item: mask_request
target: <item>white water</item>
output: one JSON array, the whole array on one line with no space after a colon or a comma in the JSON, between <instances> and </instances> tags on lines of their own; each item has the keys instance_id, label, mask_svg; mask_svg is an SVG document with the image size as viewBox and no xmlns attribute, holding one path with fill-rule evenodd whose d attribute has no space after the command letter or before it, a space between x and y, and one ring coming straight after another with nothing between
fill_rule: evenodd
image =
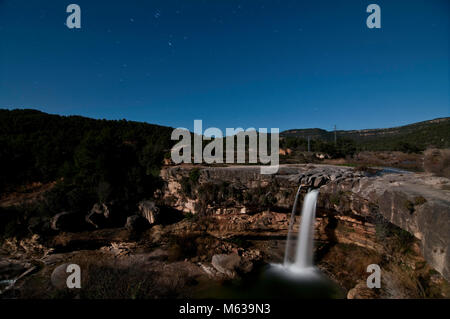
<instances>
[{"instance_id":1,"label":"white water","mask_svg":"<svg viewBox=\"0 0 450 319\"><path fill-rule=\"evenodd\" d=\"M314 229L316 206L318 194L318 190L312 190L306 194L303 204L302 212L301 217L302 215L297 241L297 245L293 262L290 262L290 258L293 242L291 233L295 219L294 217L300 188L299 187L295 200L291 217L286 247L284 262L284 266L290 268L295 271L301 271L313 267L313 251Z\"/></svg>"},{"instance_id":2,"label":"white water","mask_svg":"<svg viewBox=\"0 0 450 319\"><path fill-rule=\"evenodd\" d=\"M295 216L297 208L298 199L301 189L302 186L300 185L297 191L293 205L293 209L292 210L291 215L288 232L284 259L284 265L287 265L291 263L291 257L293 254L294 244L295 244L292 238L292 233L293 227L295 220Z\"/></svg>"},{"instance_id":3,"label":"white water","mask_svg":"<svg viewBox=\"0 0 450 319\"><path fill-rule=\"evenodd\" d=\"M303 206L302 211L302 216L301 225L298 238L296 256L294 265L300 269L308 268L313 266L313 251L314 229L315 218L317 197L318 197L318 190L311 190L305 197Z\"/></svg>"}]
</instances>

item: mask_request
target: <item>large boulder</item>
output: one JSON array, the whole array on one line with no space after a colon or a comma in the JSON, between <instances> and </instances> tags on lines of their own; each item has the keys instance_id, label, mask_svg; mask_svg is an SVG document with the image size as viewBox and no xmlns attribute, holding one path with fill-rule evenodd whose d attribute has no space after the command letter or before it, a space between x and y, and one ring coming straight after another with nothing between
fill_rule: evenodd
<instances>
[{"instance_id":1,"label":"large boulder","mask_svg":"<svg viewBox=\"0 0 450 319\"><path fill-rule=\"evenodd\" d=\"M85 224L85 222L82 215L76 212L61 212L52 217L50 224L52 230L59 231L75 231L79 230L83 228Z\"/></svg>"},{"instance_id":2,"label":"large boulder","mask_svg":"<svg viewBox=\"0 0 450 319\"><path fill-rule=\"evenodd\" d=\"M368 288L366 282L360 282L353 288L348 291L347 295L347 299L372 299L377 298L377 291L374 289Z\"/></svg>"},{"instance_id":3,"label":"large boulder","mask_svg":"<svg viewBox=\"0 0 450 319\"><path fill-rule=\"evenodd\" d=\"M67 289L67 278L70 274L69 275L66 271L69 264L70 263L65 263L60 265L55 268L51 275L51 282L54 287L60 290L65 289Z\"/></svg>"},{"instance_id":4,"label":"large boulder","mask_svg":"<svg viewBox=\"0 0 450 319\"><path fill-rule=\"evenodd\" d=\"M85 216L85 221L89 224L93 225L96 228L98 228L106 225L108 220L110 216L110 207L104 203L95 203L90 212Z\"/></svg>"},{"instance_id":5,"label":"large boulder","mask_svg":"<svg viewBox=\"0 0 450 319\"><path fill-rule=\"evenodd\" d=\"M125 228L131 232L138 232L143 230L147 228L149 225L148 221L143 217L139 215L133 215L128 217L125 226Z\"/></svg>"},{"instance_id":6,"label":"large boulder","mask_svg":"<svg viewBox=\"0 0 450 319\"><path fill-rule=\"evenodd\" d=\"M159 212L160 214L160 210L153 201L145 200L146 201L142 201L138 204L139 214L147 220L150 225L157 223Z\"/></svg>"},{"instance_id":7,"label":"large boulder","mask_svg":"<svg viewBox=\"0 0 450 319\"><path fill-rule=\"evenodd\" d=\"M239 255L235 254L217 254L212 257L212 262L211 262L214 268L219 272L231 278L235 277L236 275L236 271L238 268L241 262L241 258Z\"/></svg>"}]
</instances>

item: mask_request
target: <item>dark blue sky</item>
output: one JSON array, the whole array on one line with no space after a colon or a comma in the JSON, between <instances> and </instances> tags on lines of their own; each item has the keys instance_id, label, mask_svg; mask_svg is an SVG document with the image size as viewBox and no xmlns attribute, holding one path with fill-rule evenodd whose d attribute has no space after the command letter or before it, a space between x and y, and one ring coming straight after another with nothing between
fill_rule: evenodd
<instances>
[{"instance_id":1,"label":"dark blue sky","mask_svg":"<svg viewBox=\"0 0 450 319\"><path fill-rule=\"evenodd\" d=\"M98 118L135 120L171 126L192 128L194 119L203 119L205 127L277 127L281 129L318 127L330 130L335 123L339 129L351 129L395 126L449 115L449 0L402 1L358 0L333 1L313 0L255 1L214 0L114 1L74 0L66 1L0 0L0 108L36 108L46 112L66 115L75 114ZM67 17L66 6L71 3L80 4L82 12L82 30L70 30L64 25ZM381 29L367 29L366 24L366 6L375 2L381 6Z\"/></svg>"}]
</instances>

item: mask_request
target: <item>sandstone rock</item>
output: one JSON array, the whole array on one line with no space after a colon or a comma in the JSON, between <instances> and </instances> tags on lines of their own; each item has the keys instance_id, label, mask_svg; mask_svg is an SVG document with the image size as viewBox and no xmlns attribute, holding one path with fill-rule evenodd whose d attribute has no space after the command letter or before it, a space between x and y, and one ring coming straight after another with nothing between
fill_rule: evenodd
<instances>
[{"instance_id":1,"label":"sandstone rock","mask_svg":"<svg viewBox=\"0 0 450 319\"><path fill-rule=\"evenodd\" d=\"M448 280L450 275L450 202L447 190L450 180L442 177L437 182L437 177L430 174L402 172L395 170L381 170L376 174L368 174L356 172L352 168L329 165L281 165L278 174L271 176L261 175L258 166L222 167L205 167L201 169L200 185L224 183L245 189L245 194L251 195L261 193L261 185L267 185L275 202L250 206L251 200L243 201L236 196L225 200L217 200L208 202L207 212L220 218L218 225L209 225L208 230L221 235L225 232L239 234L259 231L266 233L286 230L286 223L281 224L270 220L236 219L234 214L224 215L229 211L224 207L229 207L230 201L234 201L234 207L246 207L246 215L259 216L255 214L265 210L279 211L292 209L293 198L300 183L307 186L321 187L318 203L318 210L332 211L336 215L345 216L352 215L369 222L380 214L389 222L409 232L422 242L422 253L428 263ZM181 193L181 180L189 176L190 168L168 167L161 170L161 176L167 185L161 200L177 210L194 212L200 203L199 197L191 197ZM421 204L414 203L417 196L424 199ZM353 241L356 237L343 234L348 240ZM368 247L373 246L370 242L361 244ZM360 231L356 228L361 235L369 229Z\"/></svg>"},{"instance_id":2,"label":"sandstone rock","mask_svg":"<svg viewBox=\"0 0 450 319\"><path fill-rule=\"evenodd\" d=\"M198 262L199 267L210 277L213 278L215 278L221 275L215 268L210 266L210 265L203 263Z\"/></svg>"},{"instance_id":3,"label":"sandstone rock","mask_svg":"<svg viewBox=\"0 0 450 319\"><path fill-rule=\"evenodd\" d=\"M141 201L138 205L140 215L146 219L151 225L156 223L157 221L160 210L153 201L147 201L149 200L145 201Z\"/></svg>"},{"instance_id":4,"label":"sandstone rock","mask_svg":"<svg viewBox=\"0 0 450 319\"><path fill-rule=\"evenodd\" d=\"M82 215L78 213L74 212L62 212L55 215L51 220L50 224L52 229L58 231L74 231L79 230L83 228L85 224L85 222Z\"/></svg>"},{"instance_id":5,"label":"sandstone rock","mask_svg":"<svg viewBox=\"0 0 450 319\"><path fill-rule=\"evenodd\" d=\"M231 278L235 277L236 275L236 270L240 264L241 260L240 256L236 254L231 254L227 255L223 254L217 254L219 255L214 255L212 258L212 262L211 262L214 268L221 273Z\"/></svg>"},{"instance_id":6,"label":"sandstone rock","mask_svg":"<svg viewBox=\"0 0 450 319\"><path fill-rule=\"evenodd\" d=\"M141 231L145 229L149 226L149 224L147 220L141 216L137 215L133 215L128 217L125 225L125 228L131 232L137 232Z\"/></svg>"},{"instance_id":7,"label":"sandstone rock","mask_svg":"<svg viewBox=\"0 0 450 319\"><path fill-rule=\"evenodd\" d=\"M96 228L98 228L106 223L106 220L109 219L110 215L110 208L104 203L96 203L91 210L85 217L86 222L93 225Z\"/></svg>"},{"instance_id":8,"label":"sandstone rock","mask_svg":"<svg viewBox=\"0 0 450 319\"><path fill-rule=\"evenodd\" d=\"M315 180L313 185L316 189L317 188L323 185L327 182L328 178L324 176L318 176Z\"/></svg>"},{"instance_id":9,"label":"sandstone rock","mask_svg":"<svg viewBox=\"0 0 450 319\"><path fill-rule=\"evenodd\" d=\"M12 279L18 276L26 270L33 266L29 263L24 261L15 260L6 258L0 260L0 281L10 279Z\"/></svg>"},{"instance_id":10,"label":"sandstone rock","mask_svg":"<svg viewBox=\"0 0 450 319\"><path fill-rule=\"evenodd\" d=\"M373 299L377 297L376 291L377 290L368 288L366 283L364 282L360 282L353 288L347 293L347 299Z\"/></svg>"},{"instance_id":11,"label":"sandstone rock","mask_svg":"<svg viewBox=\"0 0 450 319\"><path fill-rule=\"evenodd\" d=\"M331 174L330 176L330 180L333 181L334 181L338 178L342 176L339 174Z\"/></svg>"},{"instance_id":12,"label":"sandstone rock","mask_svg":"<svg viewBox=\"0 0 450 319\"><path fill-rule=\"evenodd\" d=\"M150 239L152 243L158 243L161 241L162 237L164 234L164 228L160 225L154 225L150 230Z\"/></svg>"},{"instance_id":13,"label":"sandstone rock","mask_svg":"<svg viewBox=\"0 0 450 319\"><path fill-rule=\"evenodd\" d=\"M116 257L121 257L130 255L131 252L136 249L136 243L118 242L112 242L110 246L105 246L101 248L102 251L111 253Z\"/></svg>"},{"instance_id":14,"label":"sandstone rock","mask_svg":"<svg viewBox=\"0 0 450 319\"><path fill-rule=\"evenodd\" d=\"M67 278L70 274L67 273L66 270L69 263L64 263L64 264L57 266L54 270L51 275L51 281L54 287L60 290L65 289L67 289Z\"/></svg>"},{"instance_id":15,"label":"sandstone rock","mask_svg":"<svg viewBox=\"0 0 450 319\"><path fill-rule=\"evenodd\" d=\"M156 249L147 255L147 260L154 260L165 261L168 259L169 255L168 251L158 248Z\"/></svg>"}]
</instances>

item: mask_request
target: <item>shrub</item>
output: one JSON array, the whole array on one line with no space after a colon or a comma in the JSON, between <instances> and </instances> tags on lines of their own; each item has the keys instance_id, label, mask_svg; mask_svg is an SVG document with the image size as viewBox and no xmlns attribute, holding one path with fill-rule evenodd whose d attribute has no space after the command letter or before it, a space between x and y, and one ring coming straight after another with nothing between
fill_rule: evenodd
<instances>
[{"instance_id":1,"label":"shrub","mask_svg":"<svg viewBox=\"0 0 450 319\"><path fill-rule=\"evenodd\" d=\"M424 170L439 176L450 178L450 149L429 149L425 151L424 162Z\"/></svg>"},{"instance_id":2,"label":"shrub","mask_svg":"<svg viewBox=\"0 0 450 319\"><path fill-rule=\"evenodd\" d=\"M330 196L330 203L334 205L339 205L342 197L344 194L344 192L342 191L338 191Z\"/></svg>"},{"instance_id":3,"label":"shrub","mask_svg":"<svg viewBox=\"0 0 450 319\"><path fill-rule=\"evenodd\" d=\"M410 144L412 143L404 142L403 141L398 143L396 147L397 150L406 153L419 153L423 150L416 145Z\"/></svg>"},{"instance_id":4,"label":"shrub","mask_svg":"<svg viewBox=\"0 0 450 319\"><path fill-rule=\"evenodd\" d=\"M200 175L200 170L197 168L195 168L191 170L189 174L189 179L192 183L196 184L198 182Z\"/></svg>"},{"instance_id":5,"label":"shrub","mask_svg":"<svg viewBox=\"0 0 450 319\"><path fill-rule=\"evenodd\" d=\"M411 214L414 213L415 210L414 203L408 200L405 200L404 205L404 206Z\"/></svg>"},{"instance_id":6,"label":"shrub","mask_svg":"<svg viewBox=\"0 0 450 319\"><path fill-rule=\"evenodd\" d=\"M416 197L415 197L414 201L414 205L418 206L423 204L427 202L427 200L422 196L418 196Z\"/></svg>"}]
</instances>

